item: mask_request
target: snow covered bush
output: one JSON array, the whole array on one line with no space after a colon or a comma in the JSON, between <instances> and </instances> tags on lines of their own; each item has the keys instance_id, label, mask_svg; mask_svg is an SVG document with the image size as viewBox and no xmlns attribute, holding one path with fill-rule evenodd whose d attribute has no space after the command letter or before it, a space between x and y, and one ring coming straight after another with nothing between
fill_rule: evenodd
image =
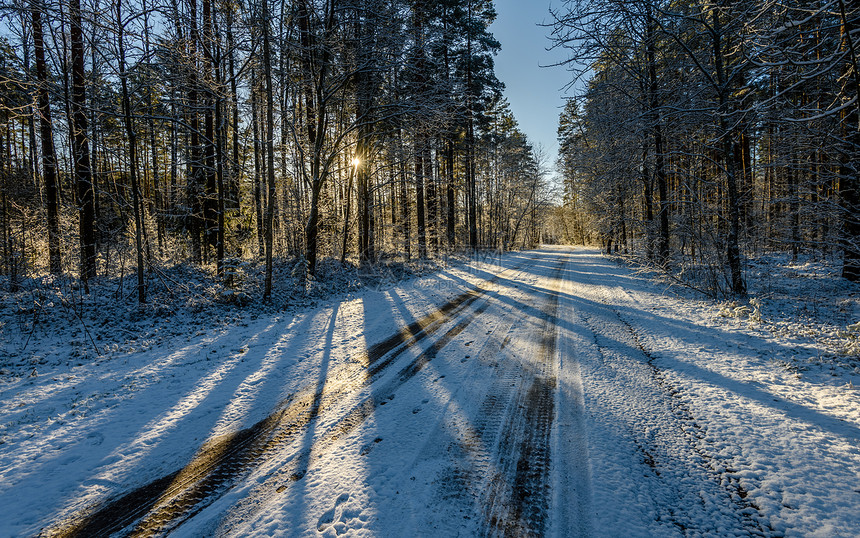
<instances>
[{"instance_id":1,"label":"snow covered bush","mask_svg":"<svg viewBox=\"0 0 860 538\"><path fill-rule=\"evenodd\" d=\"M719 317L742 319L749 319L750 321L761 322L763 318L761 314L761 304L760 300L756 298L751 298L748 305L742 304L736 301L721 304L718 311Z\"/></svg>"},{"instance_id":2,"label":"snow covered bush","mask_svg":"<svg viewBox=\"0 0 860 538\"><path fill-rule=\"evenodd\" d=\"M840 332L839 335L842 339L843 343L839 350L841 354L849 356L860 356L860 322L855 323L847 326L845 330Z\"/></svg>"}]
</instances>

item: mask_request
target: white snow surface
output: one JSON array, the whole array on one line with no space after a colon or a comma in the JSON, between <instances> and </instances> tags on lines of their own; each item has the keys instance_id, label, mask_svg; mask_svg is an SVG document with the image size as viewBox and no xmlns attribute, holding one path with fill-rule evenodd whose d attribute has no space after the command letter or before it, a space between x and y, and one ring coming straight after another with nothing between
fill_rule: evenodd
<instances>
[{"instance_id":1,"label":"white snow surface","mask_svg":"<svg viewBox=\"0 0 860 538\"><path fill-rule=\"evenodd\" d=\"M545 473L546 510L537 509L539 534L562 536L860 536L860 362L850 353L857 340L857 287L828 279L823 303L840 309L839 316L813 320L791 314L798 306L790 288L783 295L765 278L751 281L752 305L719 305L660 283L589 248L547 247L539 250L476 259L383 288L352 291L296 311L225 310L223 314L141 318L120 332L102 328L96 357L84 326L73 321L32 331L6 311L0 333L0 536L31 536L54 529L66 519L183 468L206 441L250 427L309 391L321 394L319 416L232 481L222 493L169 530L176 536L387 536L499 534L492 517L511 519L512 484L522 439L541 429L531 422L531 395L551 385L550 464ZM427 337L399 351L390 366L371 377L365 362L367 350L471 288L479 295ZM811 278L812 265L794 268L797 283Z\"/></svg>"}]
</instances>

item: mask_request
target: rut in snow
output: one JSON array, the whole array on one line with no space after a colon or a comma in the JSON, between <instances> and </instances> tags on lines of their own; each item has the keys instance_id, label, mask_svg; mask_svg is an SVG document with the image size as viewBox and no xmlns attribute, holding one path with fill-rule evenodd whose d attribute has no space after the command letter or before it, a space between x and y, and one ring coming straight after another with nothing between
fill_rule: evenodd
<instances>
[{"instance_id":1,"label":"rut in snow","mask_svg":"<svg viewBox=\"0 0 860 538\"><path fill-rule=\"evenodd\" d=\"M536 335L538 353L534 363L535 371L527 373L514 398L512 412L504 424L498 449L498 471L489 482L484 507L484 533L493 536L541 536L545 534L549 508L549 474L551 461L550 436L555 412L554 401L557 380L554 372L557 330L557 313L559 298L558 284L567 259L562 259L552 274L547 300L540 310L540 322ZM487 398L492 399L497 396L491 393Z\"/></svg>"}]
</instances>

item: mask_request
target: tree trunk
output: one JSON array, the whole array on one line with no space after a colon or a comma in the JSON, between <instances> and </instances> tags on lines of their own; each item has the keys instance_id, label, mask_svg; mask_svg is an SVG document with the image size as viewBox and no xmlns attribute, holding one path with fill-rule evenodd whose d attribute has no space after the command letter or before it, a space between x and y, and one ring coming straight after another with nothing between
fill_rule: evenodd
<instances>
[{"instance_id":1,"label":"tree trunk","mask_svg":"<svg viewBox=\"0 0 860 538\"><path fill-rule=\"evenodd\" d=\"M739 244L740 226L739 200L737 186L737 181L733 155L733 143L727 117L729 111L728 96L729 91L723 69L722 30L719 9L712 7L713 43L714 57L717 80L719 100L719 127L721 131L722 143L722 157L725 170L728 199L729 228L726 240L727 259L729 266L732 293L742 295L746 293L746 286L742 276Z\"/></svg>"},{"instance_id":2,"label":"tree trunk","mask_svg":"<svg viewBox=\"0 0 860 538\"><path fill-rule=\"evenodd\" d=\"M423 259L427 257L425 218L425 203L424 194L425 172L425 166L430 164L424 162L424 155L423 146L424 142L423 137L419 135L416 142L415 153L415 177L416 199L417 232L418 234L418 256Z\"/></svg>"},{"instance_id":3,"label":"tree trunk","mask_svg":"<svg viewBox=\"0 0 860 538\"><path fill-rule=\"evenodd\" d=\"M349 225L351 209L351 202L352 196L351 192L353 187L353 180L356 166L351 166L349 175L348 184L344 196L346 199L346 204L344 218L341 256L340 261L341 265L345 264L345 260L348 249Z\"/></svg>"},{"instance_id":4,"label":"tree trunk","mask_svg":"<svg viewBox=\"0 0 860 538\"><path fill-rule=\"evenodd\" d=\"M328 173L328 162L324 156L329 141L326 129L329 117L327 94L330 89L328 77L331 69L332 51L328 42L336 26L337 1L333 0L325 2L324 26L322 34L318 36L312 32L310 15L307 0L299 0L296 7L302 51L302 68L303 74L307 137L309 143L310 161L311 205L307 224L305 228L307 272L308 276L314 276L317 262L320 210L319 206L321 191Z\"/></svg>"},{"instance_id":5,"label":"tree trunk","mask_svg":"<svg viewBox=\"0 0 860 538\"><path fill-rule=\"evenodd\" d=\"M155 121L156 112L153 96L156 88L147 88L147 106L148 114L149 144L151 156L152 176L153 180L152 184L153 192L150 210L154 217L156 228L156 236L159 255L163 255L164 247L164 189L161 184L162 180L159 170L158 149L156 138ZM146 0L143 0L144 20L144 56L150 59L150 51L149 47L151 42L149 22L149 10ZM150 65L147 73L154 82L154 71Z\"/></svg>"},{"instance_id":6,"label":"tree trunk","mask_svg":"<svg viewBox=\"0 0 860 538\"><path fill-rule=\"evenodd\" d=\"M448 247L452 249L456 247L456 213L456 204L454 184L454 143L449 138L446 142L446 157L445 161L446 167L446 190L447 202L446 206L447 212L447 217L446 221L447 227L447 234Z\"/></svg>"},{"instance_id":7,"label":"tree trunk","mask_svg":"<svg viewBox=\"0 0 860 538\"><path fill-rule=\"evenodd\" d=\"M89 292L88 281L96 276L95 203L88 140L88 121L86 113L86 76L84 64L84 55L82 17L80 0L70 0L70 36L72 70L71 109L73 124L71 144L77 190L79 218L79 231L81 251L80 260L81 264L80 275L87 293Z\"/></svg>"},{"instance_id":8,"label":"tree trunk","mask_svg":"<svg viewBox=\"0 0 860 538\"><path fill-rule=\"evenodd\" d=\"M438 204L435 174L435 163L429 143L425 143L423 147L425 167L425 187L427 231L427 241L432 251L436 252L438 248Z\"/></svg>"},{"instance_id":9,"label":"tree trunk","mask_svg":"<svg viewBox=\"0 0 860 538\"><path fill-rule=\"evenodd\" d=\"M45 187L48 231L49 261L49 271L56 276L62 272L59 221L59 196L57 170L48 87L49 78L45 56L44 42L41 18L41 6L34 0L31 6L34 48L38 86L37 95L42 153L43 183Z\"/></svg>"},{"instance_id":10,"label":"tree trunk","mask_svg":"<svg viewBox=\"0 0 860 538\"><path fill-rule=\"evenodd\" d=\"M653 260L654 256L654 236L653 193L652 180L650 174L650 170L648 166L648 149L646 144L643 144L642 157L642 165L641 178L643 182L643 197L645 217L646 256L649 260Z\"/></svg>"},{"instance_id":11,"label":"tree trunk","mask_svg":"<svg viewBox=\"0 0 860 538\"><path fill-rule=\"evenodd\" d=\"M271 51L269 21L268 2L264 0L262 4L263 52L263 65L266 88L266 114L265 137L267 165L268 202L266 210L265 221L265 286L263 298L266 302L271 300L273 260L273 238L274 210L276 194L276 189L274 167L274 93L271 63Z\"/></svg>"},{"instance_id":12,"label":"tree trunk","mask_svg":"<svg viewBox=\"0 0 860 538\"><path fill-rule=\"evenodd\" d=\"M222 276L225 253L226 232L225 227L225 191L224 168L225 159L226 127L223 113L224 109L220 96L215 103L216 139L216 148L217 208L217 246L216 251L217 273ZM216 83L220 88L221 82L221 70L216 68Z\"/></svg>"},{"instance_id":13,"label":"tree trunk","mask_svg":"<svg viewBox=\"0 0 860 538\"><path fill-rule=\"evenodd\" d=\"M133 122L129 95L125 60L124 27L121 10L122 2L118 1L115 5L116 11L118 56L122 95L122 105L124 117L124 124L128 141L129 161L129 173L132 192L133 210L135 222L135 242L137 261L137 279L138 301L141 305L146 302L142 232L143 223L137 173L137 138Z\"/></svg>"},{"instance_id":14,"label":"tree trunk","mask_svg":"<svg viewBox=\"0 0 860 538\"><path fill-rule=\"evenodd\" d=\"M196 0L188 0L189 8L189 56L190 62L188 76L188 95L189 133L190 157L188 161L187 184L187 193L190 212L188 216L188 226L191 237L192 255L194 262L199 264L203 263L203 250L201 240L201 235L205 229L202 204L203 190L203 175L204 171L202 166L198 108L197 46L199 41L197 29L197 15Z\"/></svg>"},{"instance_id":15,"label":"tree trunk","mask_svg":"<svg viewBox=\"0 0 860 538\"><path fill-rule=\"evenodd\" d=\"M471 95L473 83L472 76L471 62L469 60L467 70L466 109L467 119L466 146L466 161L465 165L469 228L469 246L474 252L478 247L477 220L477 194L475 172L475 157L474 114L472 109L474 96ZM471 33L469 33L467 44L467 54L471 59L472 51ZM471 11L471 2L468 7ZM468 16L471 20L471 12Z\"/></svg>"},{"instance_id":16,"label":"tree trunk","mask_svg":"<svg viewBox=\"0 0 860 538\"><path fill-rule=\"evenodd\" d=\"M860 73L858 73L858 55L852 35L855 26L847 16L844 0L839 0L843 37L846 41L849 53L850 63L847 67L852 72L855 105L843 121L847 146L843 152L842 161L840 168L840 195L844 217L842 237L843 249L843 278L855 282L860 281L860 229L860 171L857 158L860 141ZM846 94L845 98L846 102L851 96Z\"/></svg>"},{"instance_id":17,"label":"tree trunk","mask_svg":"<svg viewBox=\"0 0 860 538\"><path fill-rule=\"evenodd\" d=\"M251 110L251 126L253 134L254 181L254 193L256 224L258 251L258 256L265 256L265 240L262 192L262 161L260 137L261 125L259 107L259 99L260 93L256 76L256 72L253 68L251 71L251 88L250 92Z\"/></svg>"},{"instance_id":18,"label":"tree trunk","mask_svg":"<svg viewBox=\"0 0 860 538\"><path fill-rule=\"evenodd\" d=\"M404 255L407 260L411 259L411 218L409 204L407 174L407 170L403 140L402 127L398 127L397 135L398 145L399 176L400 188L401 224L401 231L403 242Z\"/></svg>"},{"instance_id":19,"label":"tree trunk","mask_svg":"<svg viewBox=\"0 0 860 538\"><path fill-rule=\"evenodd\" d=\"M651 123L650 127L653 136L655 153L655 176L660 202L660 225L658 251L658 260L661 265L666 264L669 258L669 206L667 180L665 166L663 134L659 110L658 91L658 82L656 70L656 43L655 28L656 24L651 11L651 5L647 3L646 39L649 85L648 93L650 118Z\"/></svg>"},{"instance_id":20,"label":"tree trunk","mask_svg":"<svg viewBox=\"0 0 860 538\"><path fill-rule=\"evenodd\" d=\"M227 5L227 37L227 46L229 53L228 64L230 85L232 145L232 155L229 172L226 196L229 210L240 210L240 191L239 187L241 166L240 161L239 118L239 104L237 86L237 78L235 68L235 47L233 31L234 21L234 5Z\"/></svg>"},{"instance_id":21,"label":"tree trunk","mask_svg":"<svg viewBox=\"0 0 860 538\"><path fill-rule=\"evenodd\" d=\"M372 217L373 205L370 173L370 161L372 138L372 113L374 86L370 70L372 66L372 34L371 21L366 21L362 24L361 15L367 18L371 17L366 5L362 5L356 16L355 25L355 44L356 70L354 78L355 90L355 124L357 125L355 163L351 163L350 184L353 172L357 177L358 220L359 230L359 262L361 266L373 261L375 257L372 233Z\"/></svg>"},{"instance_id":22,"label":"tree trunk","mask_svg":"<svg viewBox=\"0 0 860 538\"><path fill-rule=\"evenodd\" d=\"M217 225L217 194L215 130L215 111L216 101L213 74L214 59L213 58L214 34L212 21L211 0L202 0L202 21L203 25L201 45L205 58L201 65L203 69L204 93L203 103L204 113L204 178L203 211L204 233L206 248L204 259L210 261L211 251L217 251L218 232Z\"/></svg>"}]
</instances>

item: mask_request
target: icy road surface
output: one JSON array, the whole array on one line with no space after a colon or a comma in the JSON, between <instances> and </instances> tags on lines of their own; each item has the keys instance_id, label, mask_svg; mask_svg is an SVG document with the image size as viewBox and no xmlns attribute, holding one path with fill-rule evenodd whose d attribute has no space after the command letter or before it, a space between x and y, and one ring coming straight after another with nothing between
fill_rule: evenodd
<instances>
[{"instance_id":1,"label":"icy road surface","mask_svg":"<svg viewBox=\"0 0 860 538\"><path fill-rule=\"evenodd\" d=\"M797 387L797 380L774 371L767 354L779 353L780 343L696 321L697 310L590 250L549 248L469 266L391 290L372 292L290 320L276 320L219 336L233 354L222 354L203 372L179 365L190 349L217 348L217 337L149 360L155 376L170 366L195 374L182 393L169 399L159 382L132 393L111 409L119 422L138 405L156 406L128 427L113 425L108 417L81 422L65 446L76 459L54 458L34 470L7 473L0 505L23 512L5 523L10 534L40 532L70 536L170 534L174 536L684 536L860 536L860 464L857 393L830 386ZM34 480L47 484L40 511L24 504L40 498ZM24 441L3 458L5 465L27 447Z\"/></svg>"}]
</instances>

